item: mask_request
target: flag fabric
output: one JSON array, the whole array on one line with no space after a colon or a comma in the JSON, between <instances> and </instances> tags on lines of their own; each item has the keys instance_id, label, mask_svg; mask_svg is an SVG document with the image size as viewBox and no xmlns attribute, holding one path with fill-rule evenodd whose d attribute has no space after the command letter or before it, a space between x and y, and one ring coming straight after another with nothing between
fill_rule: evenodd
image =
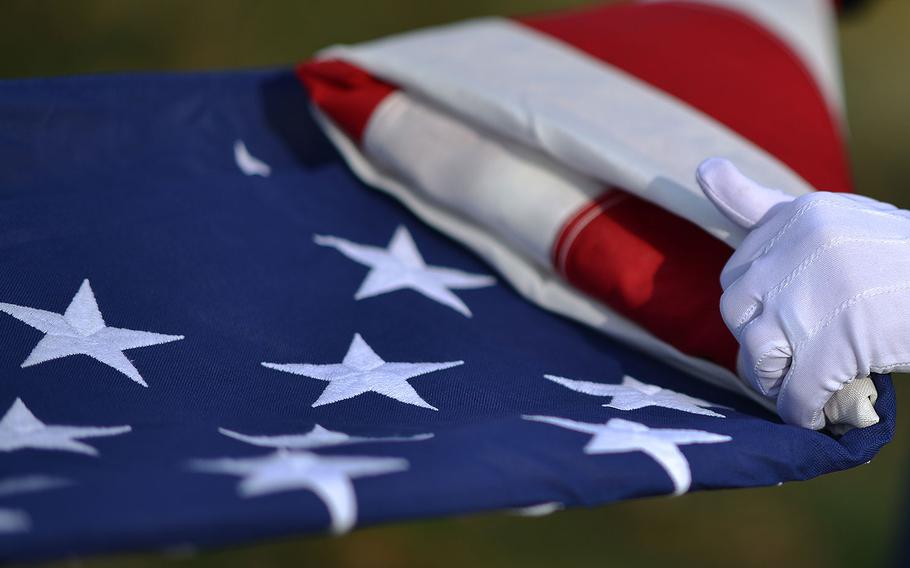
<instances>
[{"instance_id":1,"label":"flag fabric","mask_svg":"<svg viewBox=\"0 0 910 568\"><path fill-rule=\"evenodd\" d=\"M833 4L827 0L683 0L618 3L519 19L485 18L407 33L358 45L332 47L298 68L330 136L360 177L396 197L432 225L472 248L494 266L530 300L653 354L711 382L754 396L735 374L737 344L718 314L720 270L744 234L705 200L693 176L698 163L709 156L725 156L766 185L797 195L818 189L850 192L851 184L843 141L843 108L836 50Z\"/></svg>"},{"instance_id":2,"label":"flag fabric","mask_svg":"<svg viewBox=\"0 0 910 568\"><path fill-rule=\"evenodd\" d=\"M785 425L764 408L526 301L480 258L425 225L395 201L358 181L309 116L307 96L290 70L202 74L113 76L7 81L0 86L0 264L0 558L7 562L110 552L230 545L283 535L344 530L378 523L503 509L590 506L623 499L709 489L772 485L864 464L892 437L895 403L888 378L877 377L879 424L839 436Z\"/></svg>"}]
</instances>

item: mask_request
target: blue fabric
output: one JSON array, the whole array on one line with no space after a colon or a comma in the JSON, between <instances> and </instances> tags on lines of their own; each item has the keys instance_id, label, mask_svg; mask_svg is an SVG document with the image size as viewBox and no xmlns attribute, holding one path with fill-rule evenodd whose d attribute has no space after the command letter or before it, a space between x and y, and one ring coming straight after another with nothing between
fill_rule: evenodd
<instances>
[{"instance_id":1,"label":"blue fabric","mask_svg":"<svg viewBox=\"0 0 910 568\"><path fill-rule=\"evenodd\" d=\"M592 505L673 491L667 473L643 452L588 456L581 451L591 436L521 419L521 415L552 415L592 423L620 417L656 428L697 429L733 437L729 443L681 446L693 472L692 490L768 485L807 478L865 463L892 437L895 410L890 378L876 377L881 424L838 437L785 425L750 402L714 388L583 327L532 306L504 284L456 292L474 312L472 319L408 290L356 301L352 298L368 269L311 240L315 232L384 247L399 224L407 226L428 263L476 273L492 271L469 252L424 226L394 201L357 181L309 117L307 98L289 70L200 74L83 77L0 82L0 301L62 313L87 277L108 325L185 336L181 341L126 352L150 386L146 389L88 356L73 356L19 368L43 333L0 312L0 415L19 397L46 424L133 426L130 434L84 440L101 452L97 457L68 452L29 449L0 453L0 480L44 473L71 481L67 487L0 496L0 508L26 511L32 522L28 531L0 535L0 560L22 560L125 550L227 545L273 536L325 531L330 520L324 503L306 489L243 499L236 493L237 477L198 473L187 466L192 459L259 456L270 452L218 434L219 426L250 434L306 433L315 424L361 437L434 433L430 441L379 443L319 449L316 454L403 457L411 463L407 472L355 479L359 525L559 502L568 506ZM357 332L387 361L466 361L462 366L413 379L411 384L438 412L405 404L373 393L312 409L326 383L264 368L261 361L339 363ZM625 375L731 407L725 420L656 407L625 411L602 407L609 399L582 395L543 378L544 373L615 384ZM269 178L244 176L234 162L233 145L238 138L273 170Z\"/></svg>"}]
</instances>

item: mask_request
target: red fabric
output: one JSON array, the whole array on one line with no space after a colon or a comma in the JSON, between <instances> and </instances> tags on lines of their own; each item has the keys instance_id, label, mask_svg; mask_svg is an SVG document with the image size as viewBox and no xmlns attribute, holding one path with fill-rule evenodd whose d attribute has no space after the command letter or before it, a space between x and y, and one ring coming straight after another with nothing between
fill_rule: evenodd
<instances>
[{"instance_id":1,"label":"red fabric","mask_svg":"<svg viewBox=\"0 0 910 568\"><path fill-rule=\"evenodd\" d=\"M851 185L840 132L821 93L796 55L776 37L735 12L687 2L652 4L625 4L526 18L520 22L624 70L696 107L782 160L817 188L848 192ZM723 324L718 308L720 295L719 274L731 250L689 222L643 200L612 189L610 197L584 208L564 227L554 246L554 264L574 286L593 296L682 351L734 369L736 342ZM302 64L297 71L315 103L355 140L360 141L372 111L394 88L353 66L336 60Z\"/></svg>"},{"instance_id":2,"label":"red fabric","mask_svg":"<svg viewBox=\"0 0 910 568\"><path fill-rule=\"evenodd\" d=\"M394 92L396 88L375 78L358 67L336 60L304 62L297 67L297 75L309 92L312 101L355 141L360 142L369 119L378 104L389 94Z\"/></svg>"},{"instance_id":3,"label":"red fabric","mask_svg":"<svg viewBox=\"0 0 910 568\"><path fill-rule=\"evenodd\" d=\"M602 199L578 212L564 228L554 247L557 266L574 286L595 297L681 351L711 360L730 369L735 370L736 341L723 324L719 310L720 287L719 275L731 250L723 243L684 219L630 194L613 189ZM611 198L611 194L620 194L622 199Z\"/></svg>"}]
</instances>

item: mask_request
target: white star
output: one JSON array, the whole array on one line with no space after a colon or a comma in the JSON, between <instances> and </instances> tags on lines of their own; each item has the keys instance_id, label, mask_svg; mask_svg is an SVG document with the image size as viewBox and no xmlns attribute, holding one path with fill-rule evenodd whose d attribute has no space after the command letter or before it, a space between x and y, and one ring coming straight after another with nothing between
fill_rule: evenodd
<instances>
[{"instance_id":1,"label":"white star","mask_svg":"<svg viewBox=\"0 0 910 568\"><path fill-rule=\"evenodd\" d=\"M325 381L329 384L312 406L315 407L348 399L367 392L375 392L402 402L434 410L439 410L425 401L408 382L408 379L436 371L462 365L463 361L428 363L386 362L376 354L359 334L355 335L341 364L281 364L262 362L264 367Z\"/></svg>"},{"instance_id":2,"label":"white star","mask_svg":"<svg viewBox=\"0 0 910 568\"><path fill-rule=\"evenodd\" d=\"M251 436L223 428L219 428L219 432L224 435L243 442L262 447L293 449L313 449L323 447L354 444L369 442L402 442L427 440L433 437L432 433L419 434L411 436L365 437L351 436L346 433L328 430L317 423L312 430L304 434L291 434L268 436Z\"/></svg>"},{"instance_id":3,"label":"white star","mask_svg":"<svg viewBox=\"0 0 910 568\"><path fill-rule=\"evenodd\" d=\"M67 479L42 475L30 475L26 476L0 480L0 496L13 495L57 488L71 484ZM25 511L0 507L0 533L27 532L31 527L31 519Z\"/></svg>"},{"instance_id":4,"label":"white star","mask_svg":"<svg viewBox=\"0 0 910 568\"><path fill-rule=\"evenodd\" d=\"M84 427L57 425L46 425L34 416L21 399L17 399L0 421L0 451L9 452L27 448L68 451L95 456L99 454L95 448L79 441L80 438L87 438L120 435L131 431L131 426L95 427Z\"/></svg>"},{"instance_id":5,"label":"white star","mask_svg":"<svg viewBox=\"0 0 910 568\"><path fill-rule=\"evenodd\" d=\"M0 302L0 312L4 312L26 324L46 334L37 344L21 366L27 367L55 359L75 355L87 355L117 370L143 386L148 386L123 351L136 348L156 345L183 339L183 335L166 335L148 332L108 327L102 317L88 279L86 278L63 314Z\"/></svg>"},{"instance_id":6,"label":"white star","mask_svg":"<svg viewBox=\"0 0 910 568\"><path fill-rule=\"evenodd\" d=\"M408 461L398 458L333 456L327 457L308 452L283 450L268 455L251 458L227 458L195 461L191 465L196 471L235 475L243 478L237 489L241 497L255 497L272 493L302 489L312 490L326 504L331 520L331 530L336 533L345 532L355 526L357 515L357 504L352 479L404 471L408 468Z\"/></svg>"},{"instance_id":7,"label":"white star","mask_svg":"<svg viewBox=\"0 0 910 568\"><path fill-rule=\"evenodd\" d=\"M608 384L574 380L552 375L545 375L546 378L577 392L595 396L609 396L613 397L610 403L602 406L626 411L655 406L706 416L725 418L723 414L708 409L703 407L710 407L729 408L654 385L643 383L629 376L624 376L621 384Z\"/></svg>"},{"instance_id":8,"label":"white star","mask_svg":"<svg viewBox=\"0 0 910 568\"><path fill-rule=\"evenodd\" d=\"M26 512L18 509L0 508L0 534L9 533L13 533L28 532L31 527L31 520Z\"/></svg>"},{"instance_id":9,"label":"white star","mask_svg":"<svg viewBox=\"0 0 910 568\"><path fill-rule=\"evenodd\" d=\"M505 512L522 517L543 517L564 509L565 507L562 503L553 501L555 502L545 502L533 505L511 509Z\"/></svg>"},{"instance_id":10,"label":"white star","mask_svg":"<svg viewBox=\"0 0 910 568\"><path fill-rule=\"evenodd\" d=\"M495 284L495 279L486 275L472 274L453 269L426 265L411 235L405 226L399 226L386 249L355 243L338 237L315 235L314 240L317 244L334 248L350 259L371 268L354 297L358 300L402 289L412 289L435 301L447 306L468 317L472 315L469 307L450 289L470 289L486 287Z\"/></svg>"},{"instance_id":11,"label":"white star","mask_svg":"<svg viewBox=\"0 0 910 568\"><path fill-rule=\"evenodd\" d=\"M652 429L642 424L616 418L610 420L605 424L579 422L563 418L546 416L527 416L523 419L541 422L592 435L593 437L584 448L586 454L607 454L640 451L654 459L666 472L673 482L675 495L684 494L691 486L691 471L688 461L678 447L679 445L719 443L731 441L732 437L698 430L676 429Z\"/></svg>"},{"instance_id":12,"label":"white star","mask_svg":"<svg viewBox=\"0 0 910 568\"><path fill-rule=\"evenodd\" d=\"M70 485L70 481L63 478L38 474L7 478L0 480L0 497L48 490Z\"/></svg>"},{"instance_id":13,"label":"white star","mask_svg":"<svg viewBox=\"0 0 910 568\"><path fill-rule=\"evenodd\" d=\"M271 173L271 167L261 160L251 155L242 140L236 140L234 144L234 154L235 162L238 167L245 175L250 176L257 175L261 177L268 177Z\"/></svg>"}]
</instances>

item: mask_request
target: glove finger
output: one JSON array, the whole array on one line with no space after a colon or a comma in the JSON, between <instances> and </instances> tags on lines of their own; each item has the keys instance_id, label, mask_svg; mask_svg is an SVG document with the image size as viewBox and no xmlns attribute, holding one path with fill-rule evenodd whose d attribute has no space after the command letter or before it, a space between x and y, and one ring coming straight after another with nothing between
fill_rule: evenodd
<instances>
[{"instance_id":1,"label":"glove finger","mask_svg":"<svg viewBox=\"0 0 910 568\"><path fill-rule=\"evenodd\" d=\"M767 396L777 396L781 383L791 366L792 349L782 329L772 317L759 316L743 328L740 339L741 346L738 362L738 372L756 391Z\"/></svg>"},{"instance_id":2,"label":"glove finger","mask_svg":"<svg viewBox=\"0 0 910 568\"><path fill-rule=\"evenodd\" d=\"M781 191L763 186L743 174L728 160L721 158L709 158L700 164L696 172L696 180L709 200L729 219L744 228L750 230L767 218L770 210L779 203L792 201L793 197Z\"/></svg>"},{"instance_id":3,"label":"glove finger","mask_svg":"<svg viewBox=\"0 0 910 568\"><path fill-rule=\"evenodd\" d=\"M889 372L910 368L910 319L905 316L910 305L910 280L881 286L873 286L859 292L819 318L808 334L793 345L793 356L789 370L781 383L777 404L779 413L786 422L813 429L821 429L825 424L823 408L835 392L851 381L867 376L872 372Z\"/></svg>"},{"instance_id":4,"label":"glove finger","mask_svg":"<svg viewBox=\"0 0 910 568\"><path fill-rule=\"evenodd\" d=\"M857 201L844 195L817 193L799 198L769 221L748 235L740 247L729 260L722 273L722 286L726 288L752 270L752 264L763 263L761 271L763 283L756 287L769 291L801 263L808 260L821 249L845 241L867 238L896 238L910 237L910 220L893 210L880 209L878 205L891 207L868 199L875 207L862 205Z\"/></svg>"},{"instance_id":5,"label":"glove finger","mask_svg":"<svg viewBox=\"0 0 910 568\"><path fill-rule=\"evenodd\" d=\"M753 270L745 274L726 288L721 296L720 309L723 320L735 337L741 342L741 331L745 325L763 313L762 290L756 286L757 282Z\"/></svg>"}]
</instances>

